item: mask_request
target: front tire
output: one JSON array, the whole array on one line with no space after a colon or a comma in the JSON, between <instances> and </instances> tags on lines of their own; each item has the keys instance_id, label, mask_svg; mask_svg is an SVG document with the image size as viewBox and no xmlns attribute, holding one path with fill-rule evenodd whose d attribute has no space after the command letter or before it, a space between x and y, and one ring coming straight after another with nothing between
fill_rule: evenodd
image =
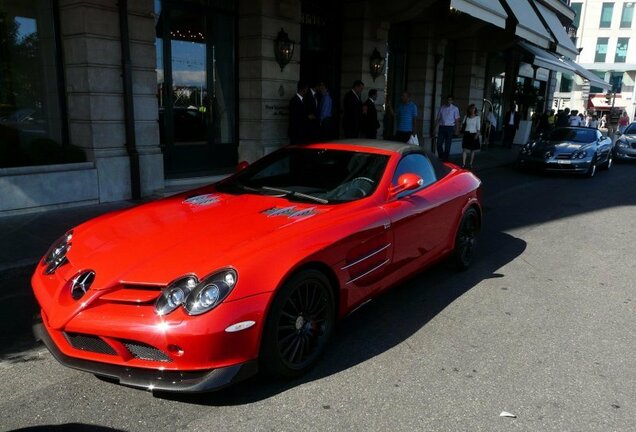
<instances>
[{"instance_id":1,"label":"front tire","mask_svg":"<svg viewBox=\"0 0 636 432\"><path fill-rule=\"evenodd\" d=\"M604 170L608 170L612 167L613 163L613 154L610 150L609 154L608 152L607 161L603 164L602 169Z\"/></svg>"},{"instance_id":2,"label":"front tire","mask_svg":"<svg viewBox=\"0 0 636 432\"><path fill-rule=\"evenodd\" d=\"M336 314L332 287L325 275L317 270L309 269L300 272L290 278L276 294L268 315L261 345L261 359L262 367L267 374L278 377L291 378L304 374L313 366L324 351L334 327Z\"/></svg>"},{"instance_id":3,"label":"front tire","mask_svg":"<svg viewBox=\"0 0 636 432\"><path fill-rule=\"evenodd\" d=\"M471 207L463 215L459 225L455 240L455 245L453 255L453 259L455 266L458 270L466 270L471 264L474 258L476 243L477 245L477 237L480 229L479 216L477 210Z\"/></svg>"},{"instance_id":4,"label":"front tire","mask_svg":"<svg viewBox=\"0 0 636 432\"><path fill-rule=\"evenodd\" d=\"M585 177L590 178L594 177L595 174L597 169L597 160L596 155L592 160L588 169L585 174Z\"/></svg>"}]
</instances>

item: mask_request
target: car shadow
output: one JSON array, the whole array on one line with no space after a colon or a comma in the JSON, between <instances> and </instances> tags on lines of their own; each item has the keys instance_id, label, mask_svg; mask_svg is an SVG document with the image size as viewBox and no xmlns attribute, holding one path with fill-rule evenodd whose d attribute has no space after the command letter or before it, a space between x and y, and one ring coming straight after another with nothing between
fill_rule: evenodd
<instances>
[{"instance_id":1,"label":"car shadow","mask_svg":"<svg viewBox=\"0 0 636 432\"><path fill-rule=\"evenodd\" d=\"M472 267L465 272L455 272L445 261L386 292L340 322L325 353L314 369L302 377L292 380L274 380L259 376L214 393L190 395L183 394L155 393L156 397L193 404L218 406L247 404L266 399L300 385L334 375L371 359L406 341L457 299L484 280L503 277L499 269L523 253L527 244L522 240L501 232L483 232L477 258Z\"/></svg>"},{"instance_id":2,"label":"car shadow","mask_svg":"<svg viewBox=\"0 0 636 432\"><path fill-rule=\"evenodd\" d=\"M0 328L9 330L0 333L0 362L19 363L38 359L38 356L33 354L33 350L41 344L32 335L32 329L33 318L39 310L35 297L30 287L30 276L33 270L20 272L5 278L0 279L0 292L2 303L0 311Z\"/></svg>"},{"instance_id":3,"label":"car shadow","mask_svg":"<svg viewBox=\"0 0 636 432\"><path fill-rule=\"evenodd\" d=\"M44 425L27 427L11 430L11 432L124 432L120 429L116 429L108 427L95 425L76 423L66 423L68 424L50 425Z\"/></svg>"}]
</instances>

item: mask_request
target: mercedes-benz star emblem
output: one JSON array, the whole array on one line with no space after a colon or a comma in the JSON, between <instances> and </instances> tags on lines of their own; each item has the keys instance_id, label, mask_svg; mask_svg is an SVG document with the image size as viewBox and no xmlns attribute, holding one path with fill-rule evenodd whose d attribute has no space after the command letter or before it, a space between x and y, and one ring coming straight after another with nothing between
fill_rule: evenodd
<instances>
[{"instance_id":1,"label":"mercedes-benz star emblem","mask_svg":"<svg viewBox=\"0 0 636 432\"><path fill-rule=\"evenodd\" d=\"M84 296L92 284L95 278L95 272L90 270L82 272L76 276L73 280L71 288L71 294L73 299L77 300Z\"/></svg>"}]
</instances>

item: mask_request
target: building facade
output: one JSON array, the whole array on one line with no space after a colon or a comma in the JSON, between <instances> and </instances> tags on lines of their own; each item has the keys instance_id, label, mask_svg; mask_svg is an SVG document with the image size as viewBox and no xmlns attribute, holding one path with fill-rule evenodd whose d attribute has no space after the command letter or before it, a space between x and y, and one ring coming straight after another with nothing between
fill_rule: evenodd
<instances>
[{"instance_id":1,"label":"building facade","mask_svg":"<svg viewBox=\"0 0 636 432\"><path fill-rule=\"evenodd\" d=\"M154 195L173 184L203 181L231 172L238 161L252 161L288 143L288 107L299 80L327 83L334 101L332 117L340 124L342 98L356 79L365 82L364 100L369 89L378 89L379 137L392 138L395 126L387 106L397 107L401 92L407 89L418 108L417 130L421 145L434 148L436 113L447 95L452 93L462 113L470 103L483 110L492 109L499 118L515 104L524 117L551 107L558 72L584 77L582 82L604 85L602 79L582 69L573 61L578 53L567 32L576 14L566 1L552 0L322 0L2 0L0 10L0 215Z\"/></svg>"},{"instance_id":2,"label":"building facade","mask_svg":"<svg viewBox=\"0 0 636 432\"><path fill-rule=\"evenodd\" d=\"M576 43L580 51L577 62L611 84L611 88L605 89L588 85L580 80L569 76L559 77L558 91L555 95L555 105L559 107L567 107L581 111L593 112L598 115L607 114L616 121L616 117L625 110L632 120L636 114L636 33L634 23L634 13L636 2L626 1L579 0L572 2L571 7L577 13L573 23L576 30Z\"/></svg>"}]
</instances>

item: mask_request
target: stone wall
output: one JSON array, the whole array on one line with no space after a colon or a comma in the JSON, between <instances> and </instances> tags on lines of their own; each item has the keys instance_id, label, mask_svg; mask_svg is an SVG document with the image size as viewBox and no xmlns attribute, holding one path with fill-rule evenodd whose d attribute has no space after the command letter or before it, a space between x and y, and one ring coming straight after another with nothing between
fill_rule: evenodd
<instances>
[{"instance_id":1,"label":"stone wall","mask_svg":"<svg viewBox=\"0 0 636 432\"><path fill-rule=\"evenodd\" d=\"M131 198L129 159L126 150L125 135L121 47L117 0L60 0L60 15L67 99L70 142L85 149L89 159L95 162L98 174L99 200L105 202ZM156 94L154 23L154 5L152 0L130 1L128 12L132 69L136 143L140 156L142 194L147 195L163 187L163 161L159 146L158 113Z\"/></svg>"},{"instance_id":2,"label":"stone wall","mask_svg":"<svg viewBox=\"0 0 636 432\"><path fill-rule=\"evenodd\" d=\"M287 134L289 101L295 94L300 71L300 0L277 1L241 0L238 7L239 21L238 55L239 59L239 160L253 161L270 152L289 143ZM292 61L282 70L276 61L274 51L274 41L282 27L292 40L296 42Z\"/></svg>"}]
</instances>

